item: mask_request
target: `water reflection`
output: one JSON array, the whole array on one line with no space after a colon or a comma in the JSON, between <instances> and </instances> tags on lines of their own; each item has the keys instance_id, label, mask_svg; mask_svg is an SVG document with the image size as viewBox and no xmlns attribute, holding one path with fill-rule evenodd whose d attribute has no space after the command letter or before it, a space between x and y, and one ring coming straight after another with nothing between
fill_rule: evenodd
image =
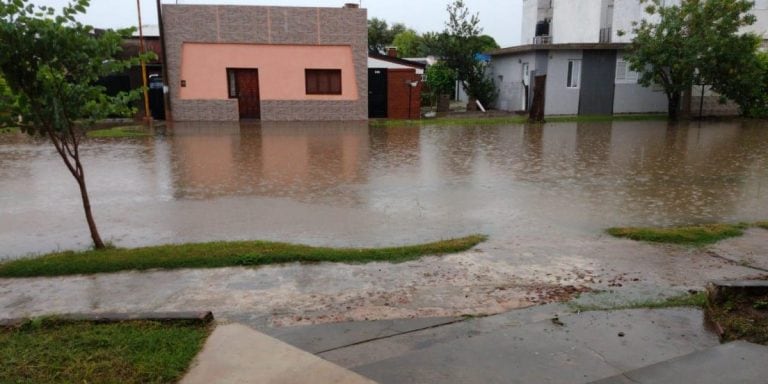
<instances>
[{"instance_id":1,"label":"water reflection","mask_svg":"<svg viewBox=\"0 0 768 384\"><path fill-rule=\"evenodd\" d=\"M177 124L167 127L164 133L152 138L89 141L85 146L86 168L94 201L103 208L97 213L106 228L125 219L125 213L153 209L170 216L181 216L173 202L200 201L208 205L207 215L216 215L222 199L243 198L242 208L264 198L365 212L372 217L398 218L405 225L461 227L463 221L509 230L517 220L524 217L592 230L618 224L669 224L719 220L751 220L768 218L764 187L768 179L768 129L756 122L715 122L672 125L662 122L618 122L474 127L370 127L365 123L265 123ZM19 241L13 252L30 248L25 245L62 228L62 224L40 218L79 215L79 198L75 186L48 144L15 135L2 135L0 143L0 241ZM178 225L179 219L147 224L168 237L185 235L195 224ZM366 218L356 218L355 225L366 227ZM231 227L232 233L244 233L242 228ZM147 241L152 243L152 233L143 233Z\"/></svg>"}]
</instances>

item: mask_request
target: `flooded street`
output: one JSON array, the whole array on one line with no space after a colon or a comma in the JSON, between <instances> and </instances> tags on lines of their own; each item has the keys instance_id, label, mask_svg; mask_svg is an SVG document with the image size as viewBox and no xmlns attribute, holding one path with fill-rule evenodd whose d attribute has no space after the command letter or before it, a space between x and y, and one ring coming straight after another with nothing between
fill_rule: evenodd
<instances>
[{"instance_id":1,"label":"flooded street","mask_svg":"<svg viewBox=\"0 0 768 384\"><path fill-rule=\"evenodd\" d=\"M697 251L636 243L609 238L601 232L609 226L686 224L716 221L734 222L768 220L768 129L755 122L709 122L669 127L666 122L618 122L468 127L369 127L367 123L174 124L149 138L89 140L84 146L85 170L96 220L103 237L122 247L191 241L259 239L332 246L375 246L422 242L476 233L490 234L490 241L467 253L400 264L281 266L239 271L177 271L170 283L166 272L116 274L114 278L158 282L151 287L158 296L151 306L144 300L132 299L128 287L116 303L93 292L80 305L97 310L174 309L217 309L224 313L270 313L272 324L353 319L493 313L570 294L572 290L601 287L624 278L639 287L700 286L708 279L752 275L755 271L717 259L702 259ZM0 258L12 258L59 249L83 249L91 245L76 184L49 144L18 136L0 135ZM24 301L22 290L70 283L72 291L90 292L105 284L102 277L53 279L43 282L5 280L0 286L0 306L19 314L43 312L65 298L38 302Z\"/></svg>"},{"instance_id":2,"label":"flooded street","mask_svg":"<svg viewBox=\"0 0 768 384\"><path fill-rule=\"evenodd\" d=\"M668 128L664 122L620 122L612 123L566 123L541 126L443 127L402 127L370 128L365 124L178 124L155 138L90 140L85 146L85 168L97 220L104 237L121 246L227 239L267 239L314 244L368 246L424 241L478 232L504 237L514 233L539 233L552 225L563 231L597 234L604 228L616 225L662 225L720 221L759 220L768 216L768 130L745 123L714 123ZM50 145L18 137L0 139L0 258L61 249L81 249L90 246L76 185Z\"/></svg>"}]
</instances>

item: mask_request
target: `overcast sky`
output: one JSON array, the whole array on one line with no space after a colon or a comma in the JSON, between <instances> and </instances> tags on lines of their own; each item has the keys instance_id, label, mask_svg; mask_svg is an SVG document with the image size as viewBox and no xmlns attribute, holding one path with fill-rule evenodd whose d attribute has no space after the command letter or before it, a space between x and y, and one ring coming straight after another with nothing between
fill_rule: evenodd
<instances>
[{"instance_id":1,"label":"overcast sky","mask_svg":"<svg viewBox=\"0 0 768 384\"><path fill-rule=\"evenodd\" d=\"M389 23L401 22L420 32L444 30L444 23L447 18L446 5L450 0L362 0L362 7L367 9L369 18L375 17L384 19ZM491 35L502 47L520 44L520 23L522 0L464 0L472 12L479 12L480 20L485 34ZM87 16L81 17L81 21L96 27L111 28L133 26L137 25L136 0L92 0ZM313 6L340 7L346 2L356 2L356 0L177 0L162 0L163 3L196 4L238 4L288 6ZM156 0L141 0L143 24L157 24ZM32 0L33 4L60 6L67 0Z\"/></svg>"}]
</instances>

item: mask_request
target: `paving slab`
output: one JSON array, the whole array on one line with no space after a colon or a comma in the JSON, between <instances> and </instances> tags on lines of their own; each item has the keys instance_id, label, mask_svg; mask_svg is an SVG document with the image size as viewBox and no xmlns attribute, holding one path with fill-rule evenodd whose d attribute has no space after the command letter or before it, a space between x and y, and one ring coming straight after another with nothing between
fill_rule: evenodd
<instances>
[{"instance_id":1,"label":"paving slab","mask_svg":"<svg viewBox=\"0 0 768 384\"><path fill-rule=\"evenodd\" d=\"M705 329L702 312L695 309L665 309L661 310L633 310L580 313L510 328L476 336L469 335L460 339L414 351L392 358L352 368L356 372L382 383L422 383L429 382L452 383L586 383L708 348L719 344L717 338Z\"/></svg>"},{"instance_id":2,"label":"paving slab","mask_svg":"<svg viewBox=\"0 0 768 384\"><path fill-rule=\"evenodd\" d=\"M266 383L271 384L315 383L322 384L372 384L372 381L318 357L258 332L246 326L238 324L220 325L214 330L195 360L191 369L181 381L182 384L207 384L211 383L224 384Z\"/></svg>"},{"instance_id":3,"label":"paving slab","mask_svg":"<svg viewBox=\"0 0 768 384\"><path fill-rule=\"evenodd\" d=\"M570 309L564 304L548 304L508 312L503 314L485 317L468 318L463 321L450 323L373 340L319 353L320 356L341 366L348 368L364 365L406 354L415 351L458 340L470 338L489 333L507 330L511 328L544 320L570 313ZM402 328L406 324L394 327Z\"/></svg>"},{"instance_id":4,"label":"paving slab","mask_svg":"<svg viewBox=\"0 0 768 384\"><path fill-rule=\"evenodd\" d=\"M308 352L317 354L349 346L398 335L408 334L413 332L463 321L465 318L447 317L434 318L410 319L368 321L335 323L296 327L272 328L274 327L256 328L263 332L282 341Z\"/></svg>"},{"instance_id":5,"label":"paving slab","mask_svg":"<svg viewBox=\"0 0 768 384\"><path fill-rule=\"evenodd\" d=\"M712 348L628 372L609 378L597 381L592 384L631 384L680 383L714 384L729 383L752 384L765 384L768 380L768 347L741 341L737 341Z\"/></svg>"},{"instance_id":6,"label":"paving slab","mask_svg":"<svg viewBox=\"0 0 768 384\"><path fill-rule=\"evenodd\" d=\"M763 272L768 271L768 250L765 245L768 241L768 230L760 228L750 228L745 231L745 236L728 239L719 242L711 246L710 251L721 257L745 265L762 270Z\"/></svg>"}]
</instances>

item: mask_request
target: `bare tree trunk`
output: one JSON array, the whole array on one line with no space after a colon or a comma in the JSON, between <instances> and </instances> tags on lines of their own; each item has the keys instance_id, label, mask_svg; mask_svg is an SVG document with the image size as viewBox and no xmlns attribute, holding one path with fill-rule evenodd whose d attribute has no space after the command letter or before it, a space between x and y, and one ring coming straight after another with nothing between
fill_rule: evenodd
<instances>
[{"instance_id":1,"label":"bare tree trunk","mask_svg":"<svg viewBox=\"0 0 768 384\"><path fill-rule=\"evenodd\" d=\"M85 176L79 154L79 140L71 127L67 135L59 136L50 129L48 129L48 134L57 151L72 175L76 180L80 189L83 206L90 233L95 249L104 249L105 245L100 236L93 216L85 180Z\"/></svg>"},{"instance_id":2,"label":"bare tree trunk","mask_svg":"<svg viewBox=\"0 0 768 384\"><path fill-rule=\"evenodd\" d=\"M75 176L80 189L83 206L86 218L93 243L95 249L104 249L105 245L101 238L96 225L92 212L88 193L85 180L85 176L82 172L82 167L79 166L79 158L75 160L81 171L79 177Z\"/></svg>"}]
</instances>

